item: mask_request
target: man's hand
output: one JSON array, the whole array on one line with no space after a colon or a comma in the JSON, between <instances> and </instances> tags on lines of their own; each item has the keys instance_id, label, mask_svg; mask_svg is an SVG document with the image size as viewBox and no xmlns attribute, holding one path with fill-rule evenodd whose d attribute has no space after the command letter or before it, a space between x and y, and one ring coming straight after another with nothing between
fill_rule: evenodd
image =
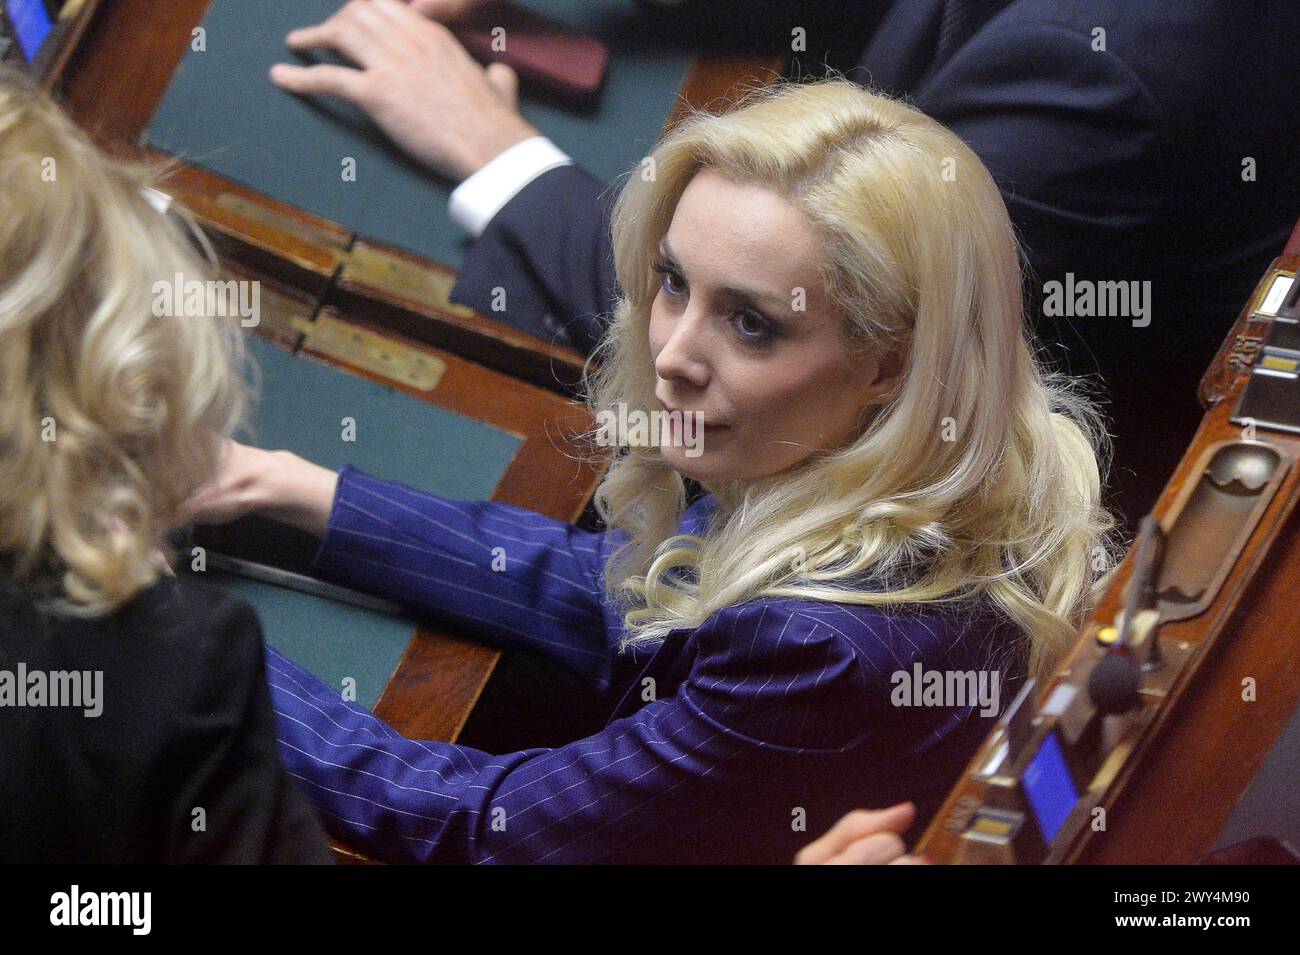
<instances>
[{"instance_id":1,"label":"man's hand","mask_svg":"<svg viewBox=\"0 0 1300 955\"><path fill-rule=\"evenodd\" d=\"M292 31L286 42L295 51L329 48L358 64L359 69L329 64L306 66L278 64L271 68L271 80L288 91L305 95L324 94L342 97L364 110L402 149L432 169L459 182L511 146L540 133L517 112L517 76L504 63L481 68L446 27L401 0L352 0L322 24Z\"/></svg>"},{"instance_id":2,"label":"man's hand","mask_svg":"<svg viewBox=\"0 0 1300 955\"><path fill-rule=\"evenodd\" d=\"M409 5L418 12L429 18L443 22L454 22L472 13L475 9L484 5L487 0L409 0Z\"/></svg>"},{"instance_id":3,"label":"man's hand","mask_svg":"<svg viewBox=\"0 0 1300 955\"><path fill-rule=\"evenodd\" d=\"M824 835L801 850L796 857L795 864L926 864L923 859L905 854L905 846L900 836L915 820L915 806L910 803L901 803L883 810L857 810L844 816Z\"/></svg>"}]
</instances>

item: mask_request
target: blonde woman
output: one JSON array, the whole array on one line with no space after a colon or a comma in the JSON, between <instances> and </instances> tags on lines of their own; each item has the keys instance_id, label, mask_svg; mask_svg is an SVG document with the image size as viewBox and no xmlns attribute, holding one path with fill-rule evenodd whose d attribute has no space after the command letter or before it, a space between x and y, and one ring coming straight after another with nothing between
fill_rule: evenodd
<instances>
[{"instance_id":1,"label":"blonde woman","mask_svg":"<svg viewBox=\"0 0 1300 955\"><path fill-rule=\"evenodd\" d=\"M210 271L179 228L144 199L145 172L104 159L54 105L15 76L0 73L0 394L0 767L0 863L101 863L329 861L320 823L278 760L258 623L250 607L202 585L184 584L163 573L162 548L179 506L214 469L221 446L216 435L234 428L243 404L238 331L217 318L156 316L153 284L178 274L205 279Z\"/></svg>"},{"instance_id":2,"label":"blonde woman","mask_svg":"<svg viewBox=\"0 0 1300 955\"><path fill-rule=\"evenodd\" d=\"M1020 682L1056 662L1088 605L1092 578L1111 561L1110 518L1099 506L1098 434L1088 403L1037 367L1025 329L1017 244L999 193L976 157L954 135L917 111L838 79L761 91L726 116L698 115L674 129L623 187L613 220L616 267L624 293L588 384L593 412L686 413L663 442L625 447L596 494L608 532L593 534L507 505L435 498L346 468L336 475L293 456L230 445L222 475L191 504L201 518L263 510L322 535L318 571L504 644L551 653L600 687L623 693L603 732L561 747L494 755L446 743L409 741L275 653L269 668L285 761L338 836L386 860L493 862L785 862L850 809L914 800L920 821L929 817ZM688 507L688 478L709 492Z\"/></svg>"}]
</instances>

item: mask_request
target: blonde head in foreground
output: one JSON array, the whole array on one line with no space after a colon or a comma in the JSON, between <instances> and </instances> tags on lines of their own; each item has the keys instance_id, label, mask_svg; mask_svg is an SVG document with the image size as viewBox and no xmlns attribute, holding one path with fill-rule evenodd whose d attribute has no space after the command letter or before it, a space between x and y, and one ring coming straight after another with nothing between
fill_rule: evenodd
<instances>
[{"instance_id":1,"label":"blonde head in foreground","mask_svg":"<svg viewBox=\"0 0 1300 955\"><path fill-rule=\"evenodd\" d=\"M211 267L194 249L181 226L159 213L140 193L151 177L142 169L105 158L50 100L13 74L0 74L0 307L0 565L6 575L57 611L86 616L108 613L159 579L159 553L178 507L215 469L222 436L237 427L245 400L237 368L242 353L238 325L218 318L155 316L153 286L176 276L210 279Z\"/></svg>"}]
</instances>

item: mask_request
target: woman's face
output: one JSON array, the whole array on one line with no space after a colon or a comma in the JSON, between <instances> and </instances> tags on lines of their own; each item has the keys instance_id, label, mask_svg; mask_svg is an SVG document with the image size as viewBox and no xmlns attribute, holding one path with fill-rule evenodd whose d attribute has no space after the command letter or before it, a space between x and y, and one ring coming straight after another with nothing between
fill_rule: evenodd
<instances>
[{"instance_id":1,"label":"woman's face","mask_svg":"<svg viewBox=\"0 0 1300 955\"><path fill-rule=\"evenodd\" d=\"M863 409L886 399L896 380L882 375L877 357L850 357L842 330L845 319L828 298L818 275L819 243L805 215L782 195L758 184L739 183L712 169L697 172L683 193L656 260L661 284L651 308L649 342L656 373L656 395L664 411L701 412L705 429L697 440L678 432L661 448L665 459L677 472L706 484L756 478L785 471L818 451L839 448L855 437Z\"/></svg>"}]
</instances>

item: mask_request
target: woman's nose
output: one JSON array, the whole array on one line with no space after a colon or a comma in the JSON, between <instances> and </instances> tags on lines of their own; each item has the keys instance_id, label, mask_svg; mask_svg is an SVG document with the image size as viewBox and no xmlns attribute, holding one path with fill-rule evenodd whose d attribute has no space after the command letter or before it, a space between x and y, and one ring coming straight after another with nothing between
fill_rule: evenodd
<instances>
[{"instance_id":1,"label":"woman's nose","mask_svg":"<svg viewBox=\"0 0 1300 955\"><path fill-rule=\"evenodd\" d=\"M655 360L656 373L662 379L685 379L695 386L702 386L707 383L709 372L704 327L705 316L696 314L689 308L672 323L669 335Z\"/></svg>"}]
</instances>

